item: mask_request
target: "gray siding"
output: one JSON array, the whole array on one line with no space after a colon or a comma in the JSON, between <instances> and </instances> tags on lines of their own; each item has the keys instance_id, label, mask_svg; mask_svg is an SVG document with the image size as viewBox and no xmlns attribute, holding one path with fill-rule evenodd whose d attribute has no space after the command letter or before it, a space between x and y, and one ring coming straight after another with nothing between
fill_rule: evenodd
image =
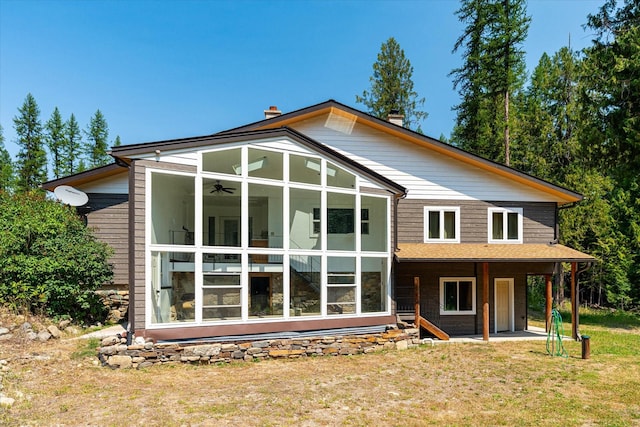
<instances>
[{"instance_id":1,"label":"gray siding","mask_svg":"<svg viewBox=\"0 0 640 427\"><path fill-rule=\"evenodd\" d=\"M488 215L487 208L492 207L510 207L523 208L523 243L548 243L554 239L555 221L555 204L546 202L497 202L458 200L414 200L405 199L400 201L398 212L398 242L415 243L423 242L424 236L424 206L460 206L460 243L487 243L488 223Z\"/></svg>"},{"instance_id":2,"label":"gray siding","mask_svg":"<svg viewBox=\"0 0 640 427\"><path fill-rule=\"evenodd\" d=\"M109 263L113 265L114 269L113 285L117 288L123 288L128 286L128 194L110 194L88 193L89 200L88 205L91 209L87 216L87 226L93 230L93 235L100 240L108 244L114 250L113 255L109 258Z\"/></svg>"},{"instance_id":3,"label":"gray siding","mask_svg":"<svg viewBox=\"0 0 640 427\"><path fill-rule=\"evenodd\" d=\"M481 334L483 325L482 298L482 263L395 263L395 274L394 300L398 303L398 309L409 307L413 313L414 295L414 288L413 281L414 277L420 277L421 315L450 335ZM490 332L494 332L495 319L494 296L494 282L496 278L514 278L514 330L522 330L526 328L527 305L527 274L550 274L553 269L553 263L489 263L489 322ZM439 282L441 277L476 277L476 315L440 315L440 295Z\"/></svg>"}]
</instances>

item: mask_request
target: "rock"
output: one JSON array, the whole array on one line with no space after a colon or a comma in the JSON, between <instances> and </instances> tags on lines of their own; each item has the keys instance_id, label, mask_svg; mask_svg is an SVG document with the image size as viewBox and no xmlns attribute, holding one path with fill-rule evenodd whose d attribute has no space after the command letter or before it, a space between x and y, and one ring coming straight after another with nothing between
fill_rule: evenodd
<instances>
[{"instance_id":1,"label":"rock","mask_svg":"<svg viewBox=\"0 0 640 427\"><path fill-rule=\"evenodd\" d=\"M0 327L0 336L5 335L10 333L10 330L9 329L4 327Z\"/></svg>"},{"instance_id":2,"label":"rock","mask_svg":"<svg viewBox=\"0 0 640 427\"><path fill-rule=\"evenodd\" d=\"M123 369L132 367L132 358L129 356L112 355L114 356L110 356L107 360L107 364L112 367L117 368L123 368Z\"/></svg>"},{"instance_id":3,"label":"rock","mask_svg":"<svg viewBox=\"0 0 640 427\"><path fill-rule=\"evenodd\" d=\"M408 344L407 340L403 340L396 342L396 349L399 350L404 350L408 349Z\"/></svg>"},{"instance_id":4,"label":"rock","mask_svg":"<svg viewBox=\"0 0 640 427\"><path fill-rule=\"evenodd\" d=\"M37 334L37 339L38 339L43 342L44 342L48 341L51 337L51 334L47 331L42 331Z\"/></svg>"},{"instance_id":5,"label":"rock","mask_svg":"<svg viewBox=\"0 0 640 427\"><path fill-rule=\"evenodd\" d=\"M31 323L27 322L25 322L21 325L21 329L24 331L27 331L32 329L32 327Z\"/></svg>"},{"instance_id":6,"label":"rock","mask_svg":"<svg viewBox=\"0 0 640 427\"><path fill-rule=\"evenodd\" d=\"M61 335L61 334L60 330L54 325L50 325L47 329L48 331L54 339L59 339Z\"/></svg>"},{"instance_id":7,"label":"rock","mask_svg":"<svg viewBox=\"0 0 640 427\"><path fill-rule=\"evenodd\" d=\"M7 397L3 395L0 395L0 406L5 407L10 407L14 404L15 400L12 398Z\"/></svg>"},{"instance_id":8,"label":"rock","mask_svg":"<svg viewBox=\"0 0 640 427\"><path fill-rule=\"evenodd\" d=\"M136 337L135 336L134 343L138 345L143 345L145 344L145 340L144 337Z\"/></svg>"},{"instance_id":9,"label":"rock","mask_svg":"<svg viewBox=\"0 0 640 427\"><path fill-rule=\"evenodd\" d=\"M101 346L104 347L115 345L115 344L119 343L119 339L117 337L113 336L109 337L107 337L102 340L101 342Z\"/></svg>"},{"instance_id":10,"label":"rock","mask_svg":"<svg viewBox=\"0 0 640 427\"><path fill-rule=\"evenodd\" d=\"M80 330L74 326L69 326L64 330L68 333L72 335L78 335L80 332Z\"/></svg>"},{"instance_id":11,"label":"rock","mask_svg":"<svg viewBox=\"0 0 640 427\"><path fill-rule=\"evenodd\" d=\"M138 365L137 369L142 369L153 366L153 364L154 363L146 361L148 362L143 362Z\"/></svg>"},{"instance_id":12,"label":"rock","mask_svg":"<svg viewBox=\"0 0 640 427\"><path fill-rule=\"evenodd\" d=\"M66 319L68 320L63 320L59 322L58 326L60 330L64 330L71 324L71 320Z\"/></svg>"},{"instance_id":13,"label":"rock","mask_svg":"<svg viewBox=\"0 0 640 427\"><path fill-rule=\"evenodd\" d=\"M26 336L28 339L33 341L33 340L37 339L37 335L38 336L34 331L31 331L27 332Z\"/></svg>"},{"instance_id":14,"label":"rock","mask_svg":"<svg viewBox=\"0 0 640 427\"><path fill-rule=\"evenodd\" d=\"M0 335L0 341L6 341L10 340L13 336L13 334L7 333L8 334L4 334Z\"/></svg>"}]
</instances>

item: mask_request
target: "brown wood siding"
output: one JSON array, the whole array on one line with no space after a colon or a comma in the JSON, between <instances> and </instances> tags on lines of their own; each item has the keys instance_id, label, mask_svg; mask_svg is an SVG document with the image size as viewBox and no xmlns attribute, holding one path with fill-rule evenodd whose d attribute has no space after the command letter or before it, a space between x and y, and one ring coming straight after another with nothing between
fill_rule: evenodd
<instances>
[{"instance_id":1,"label":"brown wood siding","mask_svg":"<svg viewBox=\"0 0 640 427\"><path fill-rule=\"evenodd\" d=\"M555 204L544 202L492 202L468 200L424 200L402 199L398 208L398 238L400 242L415 243L424 242L424 206L443 206L460 207L460 243L488 243L488 207L512 207L523 208L523 243L547 243L553 240L555 236Z\"/></svg>"},{"instance_id":2,"label":"brown wood siding","mask_svg":"<svg viewBox=\"0 0 640 427\"><path fill-rule=\"evenodd\" d=\"M482 306L482 263L394 263L395 279L393 292L394 302L398 304L399 308L413 306L413 277L420 277L421 315L450 335L481 334L483 325ZM489 328L492 333L495 331L494 284L496 278L514 278L514 330L523 330L526 326L527 306L526 308L527 280L527 274L544 274L553 270L554 263L489 263ZM440 315L440 292L439 283L441 277L476 277L476 315Z\"/></svg>"},{"instance_id":3,"label":"brown wood siding","mask_svg":"<svg viewBox=\"0 0 640 427\"><path fill-rule=\"evenodd\" d=\"M89 200L88 205L91 209L87 216L87 226L92 229L93 235L110 246L113 250L113 254L109 259L109 263L113 265L114 270L113 283L104 286L127 287L129 282L128 279L128 194L114 194L88 193Z\"/></svg>"}]
</instances>

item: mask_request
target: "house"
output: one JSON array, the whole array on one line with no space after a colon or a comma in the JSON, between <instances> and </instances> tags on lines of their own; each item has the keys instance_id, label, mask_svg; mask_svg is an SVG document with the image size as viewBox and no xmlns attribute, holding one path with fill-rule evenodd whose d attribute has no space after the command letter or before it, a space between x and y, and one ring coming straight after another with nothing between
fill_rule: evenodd
<instances>
[{"instance_id":1,"label":"house","mask_svg":"<svg viewBox=\"0 0 640 427\"><path fill-rule=\"evenodd\" d=\"M403 128L398 116L387 122L332 100L285 114L273 107L265 111L265 120L206 136L113 147L114 164L46 183L49 191L62 184L71 185L89 194L87 221L114 249L115 284L129 287L129 327L136 335L158 340L202 338L349 328L379 328L405 317L416 321L427 332L445 340L451 335L482 333L487 340L491 332L526 329L528 275L544 276L547 288L547 316L551 310L551 277L560 262L572 263L572 302L577 306L576 272L580 264L593 262L593 257L558 244L557 210L581 200L581 195Z\"/></svg>"}]
</instances>

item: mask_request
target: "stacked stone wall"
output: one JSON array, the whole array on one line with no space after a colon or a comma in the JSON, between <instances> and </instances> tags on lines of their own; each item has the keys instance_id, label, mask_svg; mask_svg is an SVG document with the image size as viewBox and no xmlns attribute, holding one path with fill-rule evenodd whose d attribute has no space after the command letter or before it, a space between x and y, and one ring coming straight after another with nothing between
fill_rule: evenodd
<instances>
[{"instance_id":1,"label":"stacked stone wall","mask_svg":"<svg viewBox=\"0 0 640 427\"><path fill-rule=\"evenodd\" d=\"M107 289L109 290L97 290L96 292L100 297L108 312L107 319L105 319L107 323L120 323L127 319L127 315L129 304L129 291L127 290Z\"/></svg>"},{"instance_id":2,"label":"stacked stone wall","mask_svg":"<svg viewBox=\"0 0 640 427\"><path fill-rule=\"evenodd\" d=\"M361 354L384 350L400 350L416 347L420 344L419 329L391 329L380 333L360 335L328 336L304 338L244 341L217 343L182 344L174 343L166 344L149 342L126 345L126 338L118 337L110 337L103 339L102 344L98 349L98 356L103 365L113 368L144 368L159 364L176 363L207 364L240 361L248 362L269 359L306 357L313 356L332 356Z\"/></svg>"}]
</instances>

